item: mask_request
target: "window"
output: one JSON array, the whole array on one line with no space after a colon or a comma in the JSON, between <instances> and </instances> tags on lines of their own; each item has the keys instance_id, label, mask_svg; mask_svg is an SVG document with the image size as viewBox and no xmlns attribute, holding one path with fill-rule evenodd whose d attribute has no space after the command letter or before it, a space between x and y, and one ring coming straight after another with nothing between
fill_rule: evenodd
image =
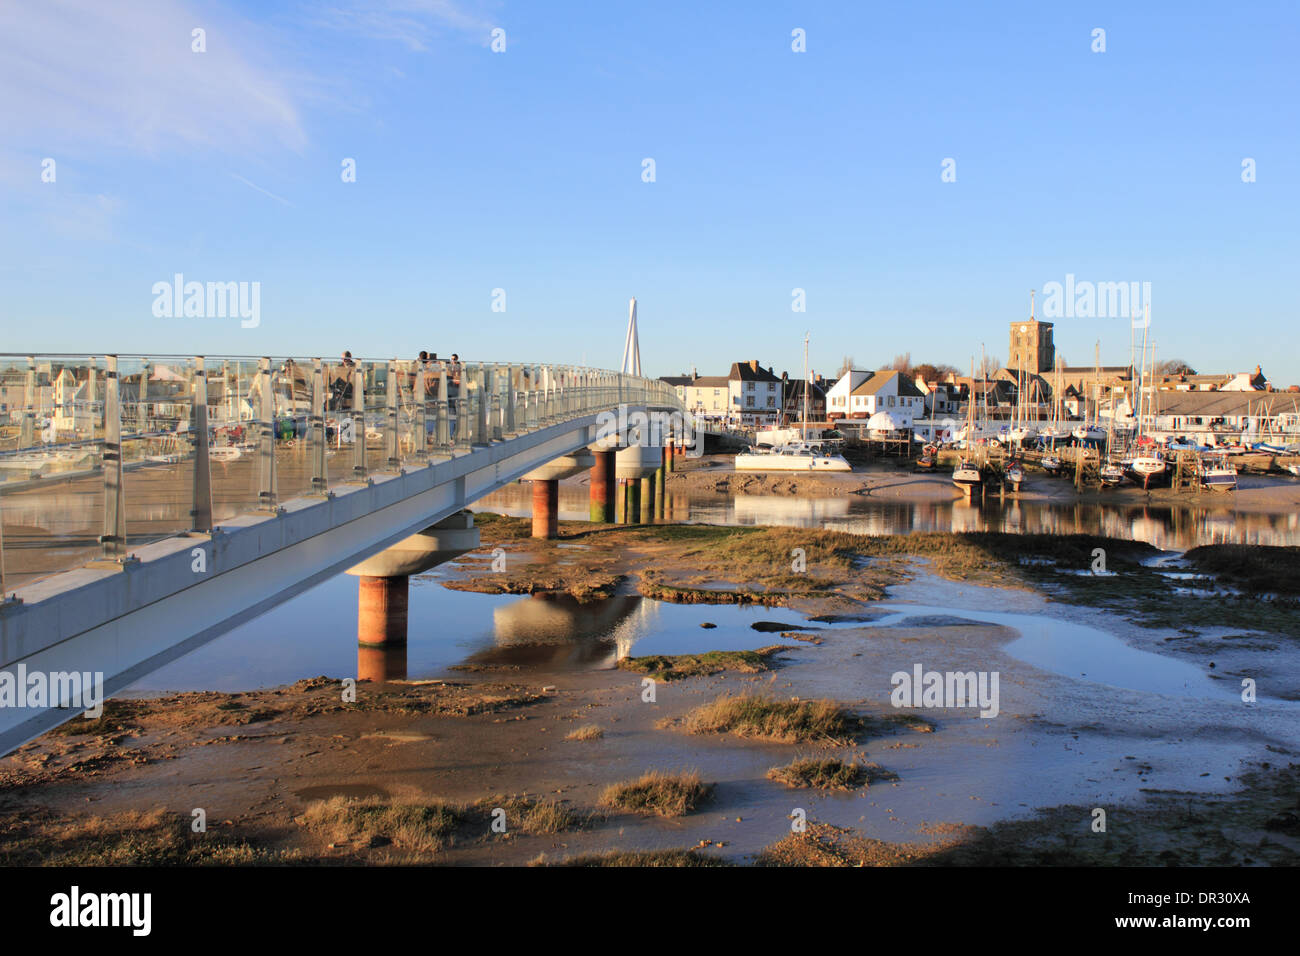
<instances>
[{"instance_id":1,"label":"window","mask_svg":"<svg viewBox=\"0 0 1300 956\"><path fill-rule=\"evenodd\" d=\"M745 397L745 406L748 408L752 408L754 405L754 397L751 395Z\"/></svg>"},{"instance_id":2,"label":"window","mask_svg":"<svg viewBox=\"0 0 1300 956\"><path fill-rule=\"evenodd\" d=\"M767 401L768 408L774 408L777 400L773 397L769 397Z\"/></svg>"}]
</instances>

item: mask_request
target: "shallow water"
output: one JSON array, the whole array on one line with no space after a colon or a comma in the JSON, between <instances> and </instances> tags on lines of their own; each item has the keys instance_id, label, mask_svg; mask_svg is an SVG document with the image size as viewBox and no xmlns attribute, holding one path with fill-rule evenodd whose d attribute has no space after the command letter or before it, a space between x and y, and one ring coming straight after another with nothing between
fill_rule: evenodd
<instances>
[{"instance_id":1,"label":"shallow water","mask_svg":"<svg viewBox=\"0 0 1300 956\"><path fill-rule=\"evenodd\" d=\"M431 575L411 579L406 655L369 651L359 658L355 635L357 579L343 574L246 623L183 658L143 678L129 689L134 693L192 690L242 691L281 685L312 676L344 677L381 667L387 676L414 680L443 676L455 665L510 666L545 672L611 668L621 656L752 649L775 644L797 646L802 642L752 628L754 622L769 621L792 627L813 626L801 614L786 609L736 605L677 605L633 595L582 604L564 595L492 595L446 589Z\"/></svg>"},{"instance_id":2,"label":"shallow water","mask_svg":"<svg viewBox=\"0 0 1300 956\"><path fill-rule=\"evenodd\" d=\"M1020 635L1002 648L1005 653L1028 664L1070 678L1131 690L1177 696L1238 702L1240 697L1212 680L1201 668L1181 660L1133 648L1116 636L1094 627L1042 615L963 610L959 612L962 620L1010 627ZM934 617L952 615L952 609L919 605L890 605L880 606L892 614L871 626L933 626Z\"/></svg>"}]
</instances>

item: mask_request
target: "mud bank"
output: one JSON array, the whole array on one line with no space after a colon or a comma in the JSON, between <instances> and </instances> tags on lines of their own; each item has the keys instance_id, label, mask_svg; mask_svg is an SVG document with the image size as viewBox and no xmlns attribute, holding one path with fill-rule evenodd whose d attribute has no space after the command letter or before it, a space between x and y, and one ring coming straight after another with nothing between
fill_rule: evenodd
<instances>
[{"instance_id":1,"label":"mud bank","mask_svg":"<svg viewBox=\"0 0 1300 956\"><path fill-rule=\"evenodd\" d=\"M4 862L177 863L503 864L560 863L845 865L990 863L1287 864L1298 860L1296 719L1282 692L1300 683L1295 642L1271 627L1235 643L1206 628L1193 635L1141 619L1151 597L1133 584L1101 595L1094 589L1140 575L1152 548L1102 539L1119 574L1097 580L1063 572L1088 563L1095 540L936 535L870 539L830 532L659 526L599 530L573 525L559 543L526 540L526 521L483 519L484 551L461 562L450 584L473 591L509 587L514 579L601 601L604 591L675 590L722 601L757 594L805 613L808 641L757 654L708 655L708 630L701 628L700 654L602 670L478 666L437 681L357 684L351 700L345 673L244 694L197 693L112 702L99 722L75 721L0 761L0 828ZM1010 650L1024 634L992 612L1043 621L1064 639L1088 629L1196 668L1208 683L1228 677L1222 692L1156 693L1024 661ZM996 670L1002 677L997 716L957 708L900 713L890 705L891 675L917 666L940 671ZM737 696L768 701L788 732L804 702L821 701L852 719L833 733L774 738L698 717L700 710ZM639 812L608 800L609 789L641 779L648 769L700 782L682 813ZM810 761L853 767L848 788L790 787L789 768ZM1229 692L1241 672L1261 674L1259 707L1245 707ZM498 544L508 550L507 572L490 572L485 557ZM794 572L789 551L803 548L806 570ZM1108 813L1105 833L1091 829L1097 807ZM757 628L752 649L769 648L771 637ZM206 832L191 830L196 810L207 820ZM898 616L908 606L946 611ZM500 809L506 832L492 828Z\"/></svg>"}]
</instances>

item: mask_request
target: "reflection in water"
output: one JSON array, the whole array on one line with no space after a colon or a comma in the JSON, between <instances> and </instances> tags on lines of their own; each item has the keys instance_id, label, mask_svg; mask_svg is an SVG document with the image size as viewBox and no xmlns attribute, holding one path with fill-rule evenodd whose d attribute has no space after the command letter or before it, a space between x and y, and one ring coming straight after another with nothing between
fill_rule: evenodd
<instances>
[{"instance_id":1,"label":"reflection in water","mask_svg":"<svg viewBox=\"0 0 1300 956\"><path fill-rule=\"evenodd\" d=\"M1183 550L1203 544L1228 543L1300 546L1300 516L1293 511L1270 513L1234 510L1228 500L1202 497L1199 502L1151 504L1119 501L1079 502L987 498L981 502L949 497L930 501L899 501L853 495L815 498L781 495L695 495L669 491L665 505L670 521L749 526L819 527L869 535L901 534L931 531L1067 534L1092 534L1147 542L1163 550ZM518 489L511 485L482 499L473 508L520 516L530 515L530 503ZM566 520L585 520L586 486L561 486L561 517Z\"/></svg>"},{"instance_id":2,"label":"reflection in water","mask_svg":"<svg viewBox=\"0 0 1300 956\"><path fill-rule=\"evenodd\" d=\"M643 630L651 613L639 596L620 596L583 603L568 595L541 594L530 596L493 610L495 644L469 656L467 663L488 665L546 666L560 668L610 667L628 653L637 633Z\"/></svg>"},{"instance_id":3,"label":"reflection in water","mask_svg":"<svg viewBox=\"0 0 1300 956\"><path fill-rule=\"evenodd\" d=\"M900 534L931 531L954 532L990 531L1031 534L1089 534L1143 541L1163 550L1185 550L1202 544L1227 543L1300 546L1300 516L1296 513L1260 513L1197 505L1056 502L986 499L982 502L959 499L922 502L883 501L857 496L816 499L740 495L726 499L716 497L688 499L676 509L682 520L727 525L762 524L801 527L818 527L869 535Z\"/></svg>"},{"instance_id":4,"label":"reflection in water","mask_svg":"<svg viewBox=\"0 0 1300 956\"><path fill-rule=\"evenodd\" d=\"M380 646L357 644L357 681L387 682L407 679L407 650L406 641L395 644Z\"/></svg>"}]
</instances>

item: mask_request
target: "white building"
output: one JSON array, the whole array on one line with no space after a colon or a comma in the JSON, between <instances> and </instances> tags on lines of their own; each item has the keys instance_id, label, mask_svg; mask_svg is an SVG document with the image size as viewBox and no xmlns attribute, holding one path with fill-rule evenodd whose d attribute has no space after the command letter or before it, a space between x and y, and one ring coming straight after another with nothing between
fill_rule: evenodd
<instances>
[{"instance_id":1,"label":"white building","mask_svg":"<svg viewBox=\"0 0 1300 956\"><path fill-rule=\"evenodd\" d=\"M875 371L850 369L827 392L828 418L868 419L878 412L888 412L900 429L911 429L914 419L925 415L925 397L915 384L895 369Z\"/></svg>"}]
</instances>

